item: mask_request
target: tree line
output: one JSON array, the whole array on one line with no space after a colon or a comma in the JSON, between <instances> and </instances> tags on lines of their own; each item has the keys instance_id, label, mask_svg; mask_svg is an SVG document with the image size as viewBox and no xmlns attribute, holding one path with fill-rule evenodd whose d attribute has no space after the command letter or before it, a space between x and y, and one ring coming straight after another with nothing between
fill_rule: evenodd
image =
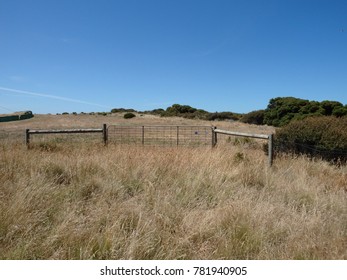
<instances>
[{"instance_id":1,"label":"tree line","mask_svg":"<svg viewBox=\"0 0 347 280\"><path fill-rule=\"evenodd\" d=\"M330 116L339 117L347 116L347 106L337 101L328 101L328 100L320 102L316 101L312 101L291 97L278 97L276 98L270 99L269 103L266 109L253 111L242 116L241 121L247 123L261 125L269 125L277 127L281 127L289 124L293 120L302 120L308 117Z\"/></svg>"}]
</instances>

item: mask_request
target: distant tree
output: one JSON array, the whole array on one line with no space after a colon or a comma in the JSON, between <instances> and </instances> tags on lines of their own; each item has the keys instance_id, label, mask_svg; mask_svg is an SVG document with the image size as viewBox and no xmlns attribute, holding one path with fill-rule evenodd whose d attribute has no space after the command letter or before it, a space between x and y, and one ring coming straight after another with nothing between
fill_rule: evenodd
<instances>
[{"instance_id":1,"label":"distant tree","mask_svg":"<svg viewBox=\"0 0 347 280\"><path fill-rule=\"evenodd\" d=\"M264 124L276 126L283 126L287 124L293 120L302 120L308 117L331 116L341 117L347 115L347 106L343 106L340 102L334 101L327 101L327 100L320 102L307 100L291 97L279 97L270 100L269 104L266 109L264 115Z\"/></svg>"},{"instance_id":2,"label":"distant tree","mask_svg":"<svg viewBox=\"0 0 347 280\"><path fill-rule=\"evenodd\" d=\"M157 108L159 109L155 109L151 111L148 111L153 114L158 115L163 114L161 113L165 112L165 110L161 108Z\"/></svg>"},{"instance_id":3,"label":"distant tree","mask_svg":"<svg viewBox=\"0 0 347 280\"><path fill-rule=\"evenodd\" d=\"M111 113L118 113L131 112L135 112L137 111L133 109L119 108L115 108L111 110Z\"/></svg>"},{"instance_id":4,"label":"distant tree","mask_svg":"<svg viewBox=\"0 0 347 280\"><path fill-rule=\"evenodd\" d=\"M244 114L240 120L242 122L250 124L263 125L264 119L265 110L255 110L257 111L252 111L246 114Z\"/></svg>"},{"instance_id":5,"label":"distant tree","mask_svg":"<svg viewBox=\"0 0 347 280\"><path fill-rule=\"evenodd\" d=\"M324 111L324 115L328 116L332 115L334 110L339 110L337 109L343 107L342 103L335 101L331 101L325 100L320 103Z\"/></svg>"},{"instance_id":6,"label":"distant tree","mask_svg":"<svg viewBox=\"0 0 347 280\"><path fill-rule=\"evenodd\" d=\"M173 105L167 108L166 111L169 115L176 116L178 116L182 114L189 113L193 113L198 110L197 109L187 105L173 104Z\"/></svg>"},{"instance_id":7,"label":"distant tree","mask_svg":"<svg viewBox=\"0 0 347 280\"><path fill-rule=\"evenodd\" d=\"M213 121L214 120L238 120L239 118L239 116L231 112L217 112L215 113L209 113L208 117L207 115L207 120Z\"/></svg>"},{"instance_id":8,"label":"distant tree","mask_svg":"<svg viewBox=\"0 0 347 280\"><path fill-rule=\"evenodd\" d=\"M291 97L279 97L270 100L269 104L266 109L264 115L264 124L275 126L282 126L287 124L293 119L302 119L308 116L315 115L323 115L323 110L318 102L312 101Z\"/></svg>"},{"instance_id":9,"label":"distant tree","mask_svg":"<svg viewBox=\"0 0 347 280\"><path fill-rule=\"evenodd\" d=\"M347 116L347 109L346 105L345 107L340 106L342 107L335 107L332 112L332 115L338 117L340 117Z\"/></svg>"},{"instance_id":10,"label":"distant tree","mask_svg":"<svg viewBox=\"0 0 347 280\"><path fill-rule=\"evenodd\" d=\"M128 119L136 117L136 115L130 112L126 113L125 113L123 117L125 118L123 119Z\"/></svg>"}]
</instances>

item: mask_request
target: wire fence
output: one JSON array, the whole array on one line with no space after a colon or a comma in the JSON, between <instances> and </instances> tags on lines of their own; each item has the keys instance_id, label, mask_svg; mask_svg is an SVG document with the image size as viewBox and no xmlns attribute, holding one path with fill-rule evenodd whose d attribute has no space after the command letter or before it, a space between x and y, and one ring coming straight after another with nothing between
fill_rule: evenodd
<instances>
[{"instance_id":1,"label":"wire fence","mask_svg":"<svg viewBox=\"0 0 347 280\"><path fill-rule=\"evenodd\" d=\"M281 140L282 141L274 140L274 149L275 153L283 153L304 154L313 157L335 162L347 162L347 149L337 148L325 148L318 145L313 145L305 143L293 142ZM331 143L333 147L337 143Z\"/></svg>"},{"instance_id":2,"label":"wire fence","mask_svg":"<svg viewBox=\"0 0 347 280\"><path fill-rule=\"evenodd\" d=\"M151 146L191 146L212 145L212 127L208 126L177 126L163 125L141 126L110 125L108 128L108 142L118 144L137 144Z\"/></svg>"},{"instance_id":3,"label":"wire fence","mask_svg":"<svg viewBox=\"0 0 347 280\"><path fill-rule=\"evenodd\" d=\"M216 141L213 134L216 128L209 126L184 126L162 125L143 125L139 126L129 125L109 125L107 128L107 137L108 143L121 144L132 144L150 146L195 146L210 145L214 146ZM302 154L331 161L340 161L347 162L347 150L344 143L330 143L330 148L322 147L318 145L313 145L309 143L304 143L281 140L275 138L273 145L274 154L287 153ZM80 134L38 134L31 138L30 142L34 144L47 143L53 143L57 144L62 143L102 143L103 141L99 134L92 133ZM231 144L236 145L240 144L252 147L260 147L261 143L247 138L220 134L218 134L218 143ZM24 131L0 129L0 143L25 143L24 135ZM263 150L268 149L267 145L263 143Z\"/></svg>"}]
</instances>

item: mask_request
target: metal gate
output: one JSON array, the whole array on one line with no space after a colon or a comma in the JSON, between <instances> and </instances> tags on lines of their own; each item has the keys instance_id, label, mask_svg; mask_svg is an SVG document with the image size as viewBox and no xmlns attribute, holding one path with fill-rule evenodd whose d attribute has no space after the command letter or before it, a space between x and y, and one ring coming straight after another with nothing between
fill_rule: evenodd
<instances>
[{"instance_id":1,"label":"metal gate","mask_svg":"<svg viewBox=\"0 0 347 280\"><path fill-rule=\"evenodd\" d=\"M181 126L159 125L137 126L113 125L108 125L108 143L127 144L133 144L155 146L189 146L212 145L213 128L209 126Z\"/></svg>"}]
</instances>

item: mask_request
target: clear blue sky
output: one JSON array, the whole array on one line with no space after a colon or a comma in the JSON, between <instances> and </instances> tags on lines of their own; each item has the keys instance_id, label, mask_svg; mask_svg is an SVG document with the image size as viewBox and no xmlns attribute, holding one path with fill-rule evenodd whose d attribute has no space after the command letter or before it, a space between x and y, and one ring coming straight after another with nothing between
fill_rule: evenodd
<instances>
[{"instance_id":1,"label":"clear blue sky","mask_svg":"<svg viewBox=\"0 0 347 280\"><path fill-rule=\"evenodd\" d=\"M347 0L341 0L128 0L0 0L0 113L30 109L35 113L108 111L113 108L125 107L143 110L167 107L175 103L189 105L211 111L230 111L244 113L266 107L270 98L288 96L320 101L325 100L335 100L347 104Z\"/></svg>"}]
</instances>

